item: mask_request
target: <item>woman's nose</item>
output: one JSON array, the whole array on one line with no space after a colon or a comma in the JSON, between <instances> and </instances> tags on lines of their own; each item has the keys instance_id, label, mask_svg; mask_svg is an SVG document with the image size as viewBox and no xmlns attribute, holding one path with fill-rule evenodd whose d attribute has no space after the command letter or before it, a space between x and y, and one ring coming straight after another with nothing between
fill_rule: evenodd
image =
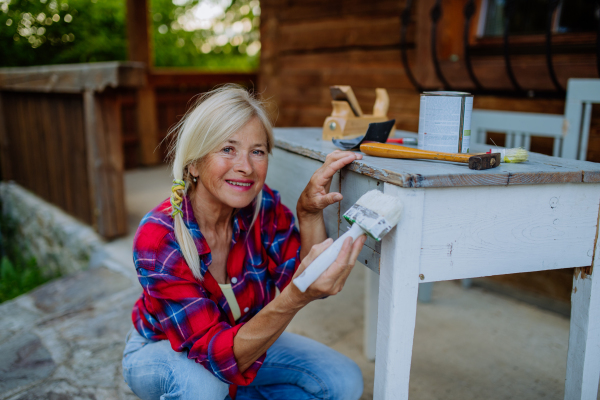
<instances>
[{"instance_id":1,"label":"woman's nose","mask_svg":"<svg viewBox=\"0 0 600 400\"><path fill-rule=\"evenodd\" d=\"M236 172L240 172L244 174L250 174L252 171L252 165L249 158L249 155L245 154L243 154L238 157L234 166Z\"/></svg>"}]
</instances>

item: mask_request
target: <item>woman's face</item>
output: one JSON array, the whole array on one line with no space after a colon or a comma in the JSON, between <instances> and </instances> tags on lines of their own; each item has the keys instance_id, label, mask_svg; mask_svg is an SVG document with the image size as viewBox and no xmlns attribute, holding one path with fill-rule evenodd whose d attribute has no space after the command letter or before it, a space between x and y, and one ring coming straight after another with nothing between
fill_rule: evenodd
<instances>
[{"instance_id":1,"label":"woman's face","mask_svg":"<svg viewBox=\"0 0 600 400\"><path fill-rule=\"evenodd\" d=\"M259 119L254 117L216 150L206 156L195 165L190 165L189 170L192 175L198 178L195 194L200 195L203 201L218 202L233 208L242 208L250 204L262 189L266 178L268 166L267 136Z\"/></svg>"}]
</instances>

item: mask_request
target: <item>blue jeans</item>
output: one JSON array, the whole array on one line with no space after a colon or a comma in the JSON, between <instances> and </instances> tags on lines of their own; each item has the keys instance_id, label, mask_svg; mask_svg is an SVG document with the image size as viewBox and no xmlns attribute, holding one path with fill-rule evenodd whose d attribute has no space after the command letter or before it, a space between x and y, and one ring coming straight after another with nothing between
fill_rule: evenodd
<instances>
[{"instance_id":1,"label":"blue jeans","mask_svg":"<svg viewBox=\"0 0 600 400\"><path fill-rule=\"evenodd\" d=\"M360 398L363 390L362 374L358 366L349 358L318 342L295 334L284 332L267 351L267 356L254 381L248 386L239 386L236 400L256 399L261 400L307 400L311 399L356 400ZM142 337L133 327L127 337L127 341L123 356L123 374L125 381L136 395L144 400L188 399L217 400L225 399L228 395L228 385L214 376L200 364L187 358L187 353L174 352L167 340L151 341Z\"/></svg>"}]
</instances>

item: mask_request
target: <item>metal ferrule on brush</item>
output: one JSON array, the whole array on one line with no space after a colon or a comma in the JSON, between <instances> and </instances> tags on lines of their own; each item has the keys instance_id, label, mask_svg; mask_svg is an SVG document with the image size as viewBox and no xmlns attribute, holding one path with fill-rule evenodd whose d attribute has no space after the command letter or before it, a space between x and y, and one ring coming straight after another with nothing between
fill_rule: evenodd
<instances>
[{"instance_id":1,"label":"metal ferrule on brush","mask_svg":"<svg viewBox=\"0 0 600 400\"><path fill-rule=\"evenodd\" d=\"M359 204L355 204L342 216L351 224L357 223L365 232L369 236L378 241L390 231L392 227L386 220L386 219L375 212Z\"/></svg>"}]
</instances>

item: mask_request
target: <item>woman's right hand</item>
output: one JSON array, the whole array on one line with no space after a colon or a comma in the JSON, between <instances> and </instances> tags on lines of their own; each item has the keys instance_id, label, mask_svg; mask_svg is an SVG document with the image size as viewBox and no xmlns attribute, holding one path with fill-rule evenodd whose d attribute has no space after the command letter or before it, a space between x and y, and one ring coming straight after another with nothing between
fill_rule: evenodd
<instances>
[{"instance_id":1,"label":"woman's right hand","mask_svg":"<svg viewBox=\"0 0 600 400\"><path fill-rule=\"evenodd\" d=\"M353 242L351 237L346 238L339 254L334 263L314 282L307 289L303 294L292 282L288 286L292 299L302 307L313 300L337 294L341 291L347 278L355 264L357 258L366 240L366 236L362 235ZM298 268L292 279L298 276L323 252L334 242L329 238L323 242L313 246Z\"/></svg>"}]
</instances>

